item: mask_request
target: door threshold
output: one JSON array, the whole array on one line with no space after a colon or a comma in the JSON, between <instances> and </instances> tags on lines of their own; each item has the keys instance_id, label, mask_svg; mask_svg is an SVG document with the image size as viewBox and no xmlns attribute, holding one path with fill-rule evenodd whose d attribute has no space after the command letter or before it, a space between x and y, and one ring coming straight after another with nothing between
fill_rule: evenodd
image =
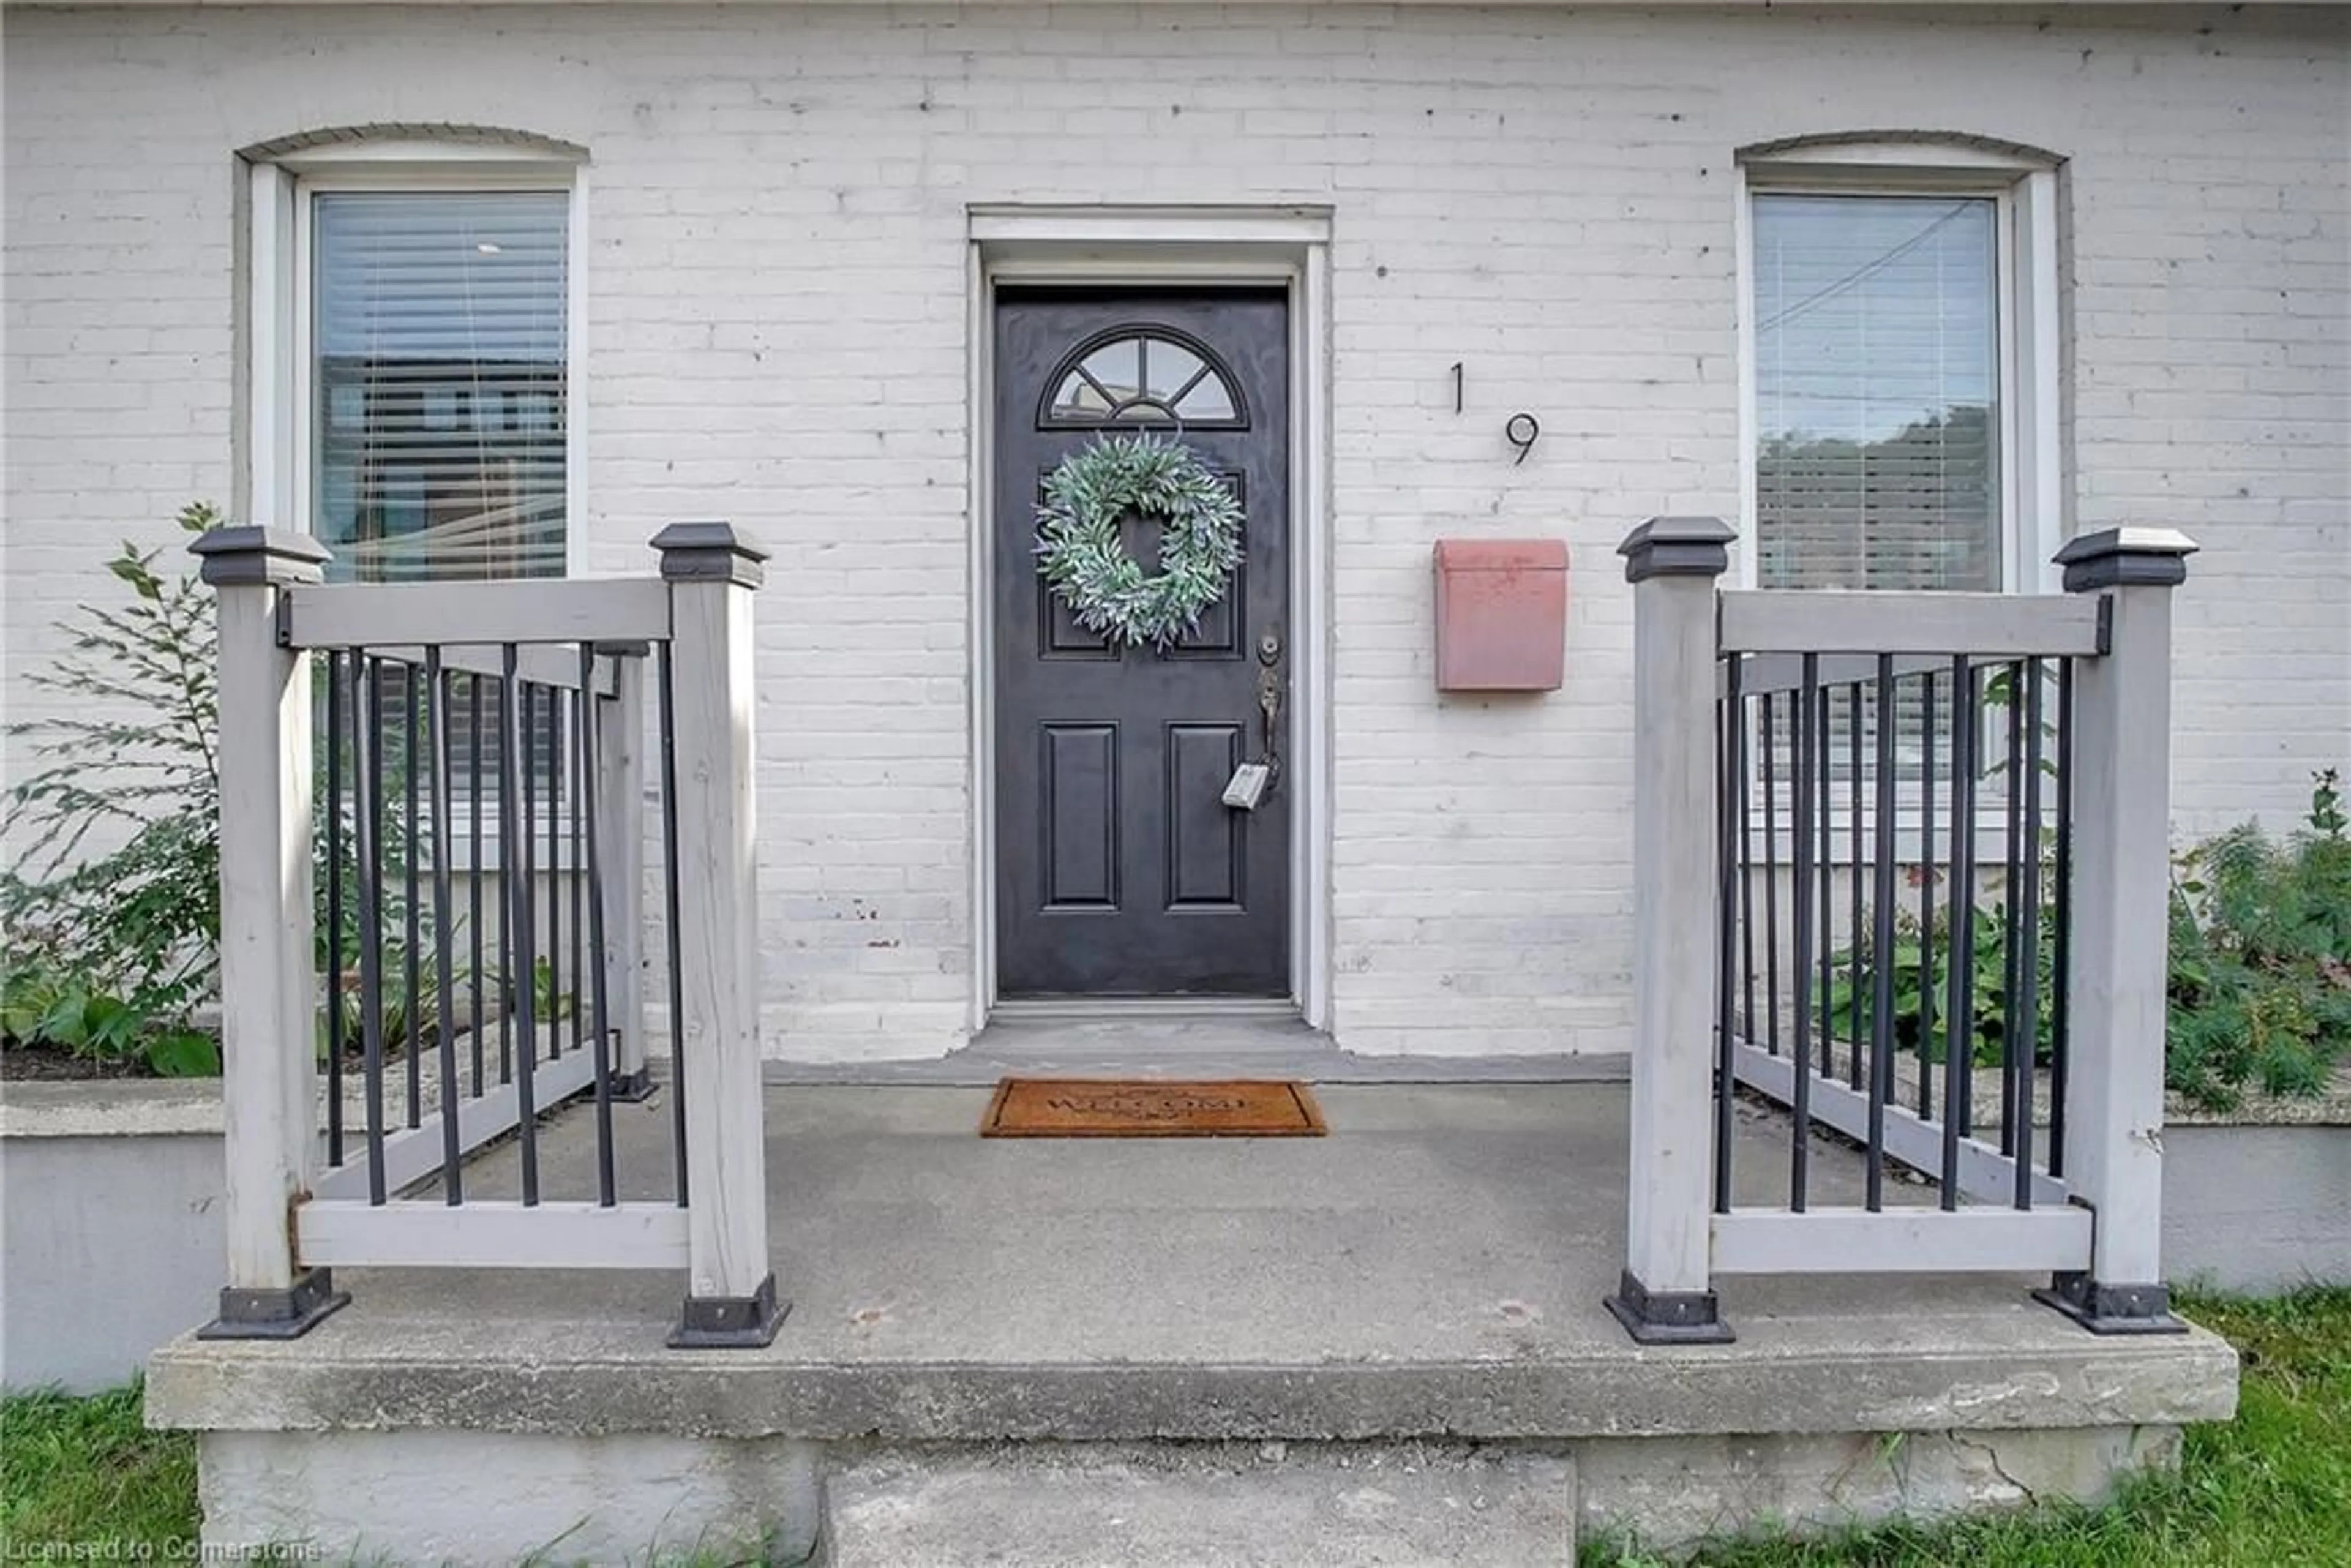
<instances>
[{"instance_id":1,"label":"door threshold","mask_svg":"<svg viewBox=\"0 0 2351 1568\"><path fill-rule=\"evenodd\" d=\"M1086 998L1014 999L997 1002L988 1011L987 1023L1114 1023L1153 1019L1256 1019L1295 1020L1301 1017L1298 1003L1289 998L1169 997L1165 998Z\"/></svg>"}]
</instances>

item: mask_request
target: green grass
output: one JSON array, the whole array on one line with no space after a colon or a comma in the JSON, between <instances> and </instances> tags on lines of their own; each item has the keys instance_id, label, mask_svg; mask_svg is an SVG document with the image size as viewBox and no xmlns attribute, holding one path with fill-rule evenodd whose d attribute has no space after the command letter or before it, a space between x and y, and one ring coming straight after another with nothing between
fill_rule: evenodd
<instances>
[{"instance_id":1,"label":"green grass","mask_svg":"<svg viewBox=\"0 0 2351 1568\"><path fill-rule=\"evenodd\" d=\"M2020 1568L2339 1568L2351 1563L2351 1289L2319 1289L2270 1301L2200 1298L2185 1301L2181 1310L2236 1344L2244 1361L2239 1416L2233 1423L2190 1428L2179 1473L2144 1477L2105 1509L2053 1508L1978 1519L1938 1528L1887 1525L1813 1542L1771 1539L1716 1545L1693 1560L1710 1568L1945 1568L1960 1563ZM1630 1568L1654 1560L1603 1545L1582 1552L1584 1568Z\"/></svg>"},{"instance_id":2,"label":"green grass","mask_svg":"<svg viewBox=\"0 0 2351 1568\"><path fill-rule=\"evenodd\" d=\"M9 1396L0 1403L0 1561L36 1561L67 1542L114 1547L117 1561L139 1560L124 1548L148 1548L147 1560L166 1561L167 1549L194 1541L197 1533L196 1450L193 1433L147 1431L142 1423L142 1389L134 1385L88 1398L45 1393Z\"/></svg>"},{"instance_id":3,"label":"green grass","mask_svg":"<svg viewBox=\"0 0 2351 1568\"><path fill-rule=\"evenodd\" d=\"M2051 1509L1980 1519L1936 1529L1890 1525L1824 1541L1765 1540L1712 1547L1696 1560L1717 1568L1943 1568L1959 1563L2025 1568L2335 1568L2351 1563L2351 1289L2313 1290L2273 1301L2191 1299L2183 1309L2237 1344L2245 1362L2239 1417L2232 1424L2191 1429L2179 1474L2145 1477L2106 1509ZM30 1394L0 1401L0 1561L30 1560L47 1543L91 1543L149 1548L149 1560L165 1560L166 1546L193 1541L197 1524L194 1442L187 1433L151 1433L142 1427L139 1386L87 1398ZM1628 1568L1649 1560L1616 1548L1588 1547L1582 1555L1585 1568Z\"/></svg>"}]
</instances>

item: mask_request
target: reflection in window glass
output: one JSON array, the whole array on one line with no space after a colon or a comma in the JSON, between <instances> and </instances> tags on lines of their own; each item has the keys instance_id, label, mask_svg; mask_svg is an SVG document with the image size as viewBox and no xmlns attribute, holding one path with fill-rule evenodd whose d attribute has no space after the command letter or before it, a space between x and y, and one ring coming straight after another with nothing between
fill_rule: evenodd
<instances>
[{"instance_id":1,"label":"reflection in window glass","mask_svg":"<svg viewBox=\"0 0 2351 1568\"><path fill-rule=\"evenodd\" d=\"M314 532L334 551L337 575L379 580L561 575L565 565L568 197L560 193L321 193L313 199Z\"/></svg>"},{"instance_id":2,"label":"reflection in window glass","mask_svg":"<svg viewBox=\"0 0 2351 1568\"><path fill-rule=\"evenodd\" d=\"M1056 417L1072 417L1083 420L1099 419L1108 414L1112 406L1111 400L1081 372L1072 372L1064 381L1056 397L1052 411Z\"/></svg>"},{"instance_id":3,"label":"reflection in window glass","mask_svg":"<svg viewBox=\"0 0 2351 1568\"><path fill-rule=\"evenodd\" d=\"M1114 404L1123 402L1140 394L1144 384L1141 366L1143 345L1141 340L1129 339L1104 345L1088 356L1082 368L1096 388Z\"/></svg>"},{"instance_id":4,"label":"reflection in window glass","mask_svg":"<svg viewBox=\"0 0 2351 1568\"><path fill-rule=\"evenodd\" d=\"M1139 332L1096 347L1057 387L1050 412L1050 419L1085 423L1118 421L1165 423L1172 420L1229 423L1238 418L1238 402L1222 372L1188 347L1160 336Z\"/></svg>"},{"instance_id":5,"label":"reflection in window glass","mask_svg":"<svg viewBox=\"0 0 2351 1568\"><path fill-rule=\"evenodd\" d=\"M1761 587L1995 590L2001 586L2002 526L1998 395L2000 363L1996 205L1991 199L1918 196L1758 194L1753 203L1756 531Z\"/></svg>"},{"instance_id":6,"label":"reflection in window glass","mask_svg":"<svg viewBox=\"0 0 2351 1568\"><path fill-rule=\"evenodd\" d=\"M1193 421L1228 421L1237 417L1237 411L1229 389L1220 376L1212 372L1199 378L1181 397L1176 407L1180 417Z\"/></svg>"},{"instance_id":7,"label":"reflection in window glass","mask_svg":"<svg viewBox=\"0 0 2351 1568\"><path fill-rule=\"evenodd\" d=\"M1179 344L1161 340L1145 340L1144 383L1150 396L1172 406L1206 368L1199 357Z\"/></svg>"}]
</instances>

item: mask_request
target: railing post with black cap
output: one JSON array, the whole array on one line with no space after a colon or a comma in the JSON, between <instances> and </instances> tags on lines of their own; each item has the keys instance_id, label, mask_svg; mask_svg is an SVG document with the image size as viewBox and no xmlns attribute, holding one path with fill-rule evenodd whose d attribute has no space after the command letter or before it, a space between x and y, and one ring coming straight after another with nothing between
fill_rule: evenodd
<instances>
[{"instance_id":1,"label":"railing post with black cap","mask_svg":"<svg viewBox=\"0 0 2351 1568\"><path fill-rule=\"evenodd\" d=\"M277 611L283 590L320 581L329 552L308 537L258 527L214 528L192 544L204 580L217 591L222 1006L227 1275L216 1320L199 1331L200 1338L296 1338L349 1300L334 1291L329 1270L302 1268L293 1244L292 1207L308 1195L314 1179L318 1134L312 890L312 689L310 655L279 644Z\"/></svg>"},{"instance_id":2,"label":"railing post with black cap","mask_svg":"<svg viewBox=\"0 0 2351 1568\"><path fill-rule=\"evenodd\" d=\"M2104 597L2106 641L2103 656L2078 660L2074 679L2067 989L2066 1179L2074 1196L2095 1211L2090 1269L2059 1275L2039 1298L2100 1333L2179 1332L2161 1270L2160 1239L2169 856L2168 782L2171 671L2171 597L2197 545L2168 528L2124 527L2077 537L2057 553L2067 591Z\"/></svg>"},{"instance_id":3,"label":"railing post with black cap","mask_svg":"<svg viewBox=\"0 0 2351 1568\"><path fill-rule=\"evenodd\" d=\"M789 1306L778 1301L768 1253L760 1049L755 804L755 710L752 595L763 580L765 556L725 523L684 523L667 528L653 541L671 591L676 798L664 803L676 821L679 928L672 936L682 1015L670 1019L671 1045L681 1065L688 1173L689 1290L671 1345L678 1347L758 1346L771 1343Z\"/></svg>"},{"instance_id":4,"label":"railing post with black cap","mask_svg":"<svg viewBox=\"0 0 2351 1568\"><path fill-rule=\"evenodd\" d=\"M1626 1256L1620 1288L1606 1304L1635 1339L1646 1343L1729 1341L1709 1279L1716 963L1716 588L1735 531L1717 517L1654 517L1636 528L1619 549L1635 597L1635 992Z\"/></svg>"}]
</instances>

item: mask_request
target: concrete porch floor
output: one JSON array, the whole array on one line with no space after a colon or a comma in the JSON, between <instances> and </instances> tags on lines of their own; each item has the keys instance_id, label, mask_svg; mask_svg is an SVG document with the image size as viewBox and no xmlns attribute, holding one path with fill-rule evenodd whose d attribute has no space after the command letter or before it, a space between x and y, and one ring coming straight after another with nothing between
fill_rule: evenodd
<instances>
[{"instance_id":1,"label":"concrete porch floor","mask_svg":"<svg viewBox=\"0 0 2351 1568\"><path fill-rule=\"evenodd\" d=\"M1735 1345L1662 1350L1635 1347L1601 1306L1620 1266L1625 1168L1625 1089L1610 1084L1321 1085L1331 1136L1307 1139L981 1140L982 1089L781 1086L767 1091L772 1256L791 1314L768 1350L689 1353L664 1349L683 1286L669 1273L349 1271L352 1305L294 1343L173 1342L152 1360L150 1421L206 1430L208 1509L241 1454L282 1469L287 1434L469 1430L575 1440L631 1435L831 1446L833 1460L897 1446L1230 1441L1364 1444L1411 1440L1534 1445L1574 1460L1585 1519L1639 1525L1655 1540L1749 1521L1969 1505L1999 1491L2095 1494L2118 1469L2162 1458L2179 1424L2228 1416L2235 1400L2235 1356L2211 1334L2100 1340L2028 1300L2025 1277L1729 1280L1721 1288ZM1878 1434L1931 1434L1949 1447L1959 1492L1897 1474L1877 1488L1848 1482ZM665 1193L667 1097L617 1110L628 1196ZM547 1197L590 1196L590 1112L569 1109L541 1143ZM1750 1200L1770 1199L1785 1167L1785 1126L1761 1113L1743 1116L1737 1165ZM469 1194L514 1196L510 1145L469 1168ZM1858 1201L1857 1167L1822 1149L1823 1202ZM1998 1434L2082 1439L2039 1458ZM1964 1434L1980 1434L1991 1469L1966 1469Z\"/></svg>"}]
</instances>

